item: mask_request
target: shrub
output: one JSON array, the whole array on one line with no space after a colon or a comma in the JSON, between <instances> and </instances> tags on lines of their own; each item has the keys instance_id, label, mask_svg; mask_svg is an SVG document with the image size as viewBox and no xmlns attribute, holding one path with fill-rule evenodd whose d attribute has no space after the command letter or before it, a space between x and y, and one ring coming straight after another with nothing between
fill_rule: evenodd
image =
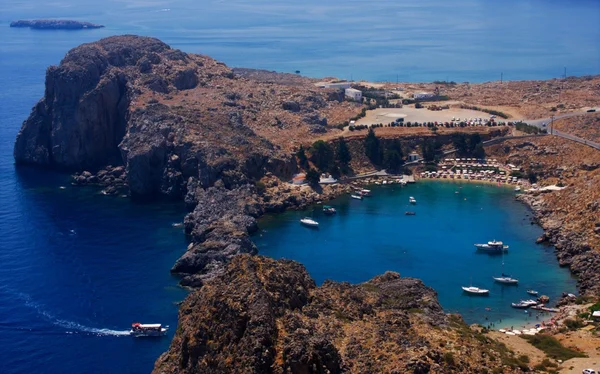
<instances>
[{"instance_id":1,"label":"shrub","mask_svg":"<svg viewBox=\"0 0 600 374\"><path fill-rule=\"evenodd\" d=\"M316 170L311 168L306 174L305 181L312 186L317 186L319 183L320 179L320 175Z\"/></svg>"},{"instance_id":2,"label":"shrub","mask_svg":"<svg viewBox=\"0 0 600 374\"><path fill-rule=\"evenodd\" d=\"M266 190L266 188L265 184L261 181L257 181L255 184L256 189L259 194L263 194Z\"/></svg>"},{"instance_id":3,"label":"shrub","mask_svg":"<svg viewBox=\"0 0 600 374\"><path fill-rule=\"evenodd\" d=\"M550 357L555 359L559 359L564 361L576 357L587 357L584 353L565 347L555 338L551 336L538 334L539 335L527 336L522 337L535 347L543 351Z\"/></svg>"}]
</instances>

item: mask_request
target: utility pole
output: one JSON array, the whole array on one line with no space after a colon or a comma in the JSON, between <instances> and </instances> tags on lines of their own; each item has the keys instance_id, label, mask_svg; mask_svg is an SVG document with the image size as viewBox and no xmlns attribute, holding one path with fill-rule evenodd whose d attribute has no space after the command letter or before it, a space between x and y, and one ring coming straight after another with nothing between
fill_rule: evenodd
<instances>
[{"instance_id":1,"label":"utility pole","mask_svg":"<svg viewBox=\"0 0 600 374\"><path fill-rule=\"evenodd\" d=\"M553 127L554 115L551 116L550 130L550 134L553 135Z\"/></svg>"},{"instance_id":2,"label":"utility pole","mask_svg":"<svg viewBox=\"0 0 600 374\"><path fill-rule=\"evenodd\" d=\"M503 72L501 72L501 78L500 81L502 85L503 82Z\"/></svg>"}]
</instances>

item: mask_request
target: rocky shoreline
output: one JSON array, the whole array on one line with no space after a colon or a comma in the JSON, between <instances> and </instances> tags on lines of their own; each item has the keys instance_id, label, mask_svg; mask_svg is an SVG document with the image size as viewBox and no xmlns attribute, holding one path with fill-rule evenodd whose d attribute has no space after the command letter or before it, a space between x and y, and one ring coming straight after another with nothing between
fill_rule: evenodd
<instances>
[{"instance_id":1,"label":"rocky shoreline","mask_svg":"<svg viewBox=\"0 0 600 374\"><path fill-rule=\"evenodd\" d=\"M526 194L521 194L516 198L529 207L533 213L535 222L544 229L544 233L535 241L539 244L549 244L554 246L556 255L559 261L559 266L568 266L570 270L578 279L578 288L581 295L597 295L600 291L600 273L597 272L600 267L600 254L592 249L584 234L563 229L564 222L555 216L556 212L540 199L540 195Z\"/></svg>"}]
</instances>

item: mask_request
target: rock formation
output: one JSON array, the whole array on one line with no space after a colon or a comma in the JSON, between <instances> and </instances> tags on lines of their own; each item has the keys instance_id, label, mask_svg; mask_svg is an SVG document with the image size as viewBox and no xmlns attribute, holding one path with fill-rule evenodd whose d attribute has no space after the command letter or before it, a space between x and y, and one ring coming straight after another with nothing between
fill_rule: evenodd
<instances>
[{"instance_id":1,"label":"rock formation","mask_svg":"<svg viewBox=\"0 0 600 374\"><path fill-rule=\"evenodd\" d=\"M75 184L96 184L105 187L105 193L120 193L126 187L133 198L142 199L166 198L185 201L191 213L185 219L186 231L194 241L189 250L175 265L172 271L194 277L184 280L187 285L199 284L198 273L215 273L235 254L257 252L248 235L256 226L255 218L265 211L317 201L317 195L296 199L259 193L254 185L264 177L288 181L297 169L295 159L285 147L308 137L314 124L305 122L305 118L318 118L323 132L328 130L326 117L339 118L346 109L359 110L357 105L328 100L329 91L315 88L309 79L283 75L274 83L265 81L265 75L253 70L248 79L244 70L237 74L223 64L205 56L187 54L171 48L157 39L133 36L119 36L80 46L68 52L60 64L47 69L45 96L36 104L17 137L14 153L17 164L30 164L78 172L74 180ZM299 103L294 112L282 108L289 102ZM298 85L285 85L286 79L292 79ZM271 80L277 74L267 73Z\"/></svg>"},{"instance_id":2,"label":"rock formation","mask_svg":"<svg viewBox=\"0 0 600 374\"><path fill-rule=\"evenodd\" d=\"M504 373L519 372L512 354L501 345L465 325L458 317L445 315L436 298L436 293L417 279L402 278L396 273L387 273L360 285L327 281L318 288L301 264L286 260L273 260L259 256L240 255L234 258L223 274L205 283L199 291L192 293L180 307L179 325L170 349L156 361L154 373L400 373L484 373L504 365Z\"/></svg>"}]
</instances>

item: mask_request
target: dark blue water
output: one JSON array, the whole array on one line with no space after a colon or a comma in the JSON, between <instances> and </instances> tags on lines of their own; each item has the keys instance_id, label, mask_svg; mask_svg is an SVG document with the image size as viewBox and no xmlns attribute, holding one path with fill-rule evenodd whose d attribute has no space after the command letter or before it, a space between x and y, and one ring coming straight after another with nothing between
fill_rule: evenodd
<instances>
[{"instance_id":1,"label":"dark blue water","mask_svg":"<svg viewBox=\"0 0 600 374\"><path fill-rule=\"evenodd\" d=\"M502 319L504 324L517 326L536 320L522 311L511 308L509 303L530 298L525 291L533 288L555 300L564 292L576 291L575 282L568 270L559 268L552 248L536 245L535 240L542 232L541 227L530 224L526 207L514 200L514 192L507 188L483 185L436 182L421 182L404 188L387 186L373 189L373 196L359 201L344 196L330 203L339 211L336 216L325 216L315 207L313 215L320 224L318 231L299 225L299 219L311 212L292 211L262 219L260 225L263 231L254 238L261 254L277 258L288 258L302 262L318 283L328 279L356 283L365 281L388 270L396 271L405 276L420 278L438 292L440 302L447 312L460 312L467 322L484 324ZM486 242L493 239L502 240L511 247L504 257L504 271L519 279L519 286L501 286L493 281L492 277L502 274L502 257L476 252L473 244ZM463 294L461 286L469 286L472 280L473 285L490 290L490 297L470 297ZM415 196L418 205L408 205L409 196ZM405 216L406 211L416 211L416 216Z\"/></svg>"},{"instance_id":2,"label":"dark blue water","mask_svg":"<svg viewBox=\"0 0 600 374\"><path fill-rule=\"evenodd\" d=\"M430 81L438 79L478 81L495 80L502 71L505 79L542 79L559 76L566 65L569 75L600 74L600 2L594 1L431 1L427 2L334 0L326 3L314 0L276 3L264 0L201 1L31 1L3 0L0 4L0 364L1 372L149 372L157 356L168 347L169 339L145 341L118 336L134 320L176 324L176 302L185 296L167 270L187 246L180 231L170 226L184 215L178 206L138 206L124 199L100 197L94 191L71 188L64 177L33 171L17 173L13 165L12 146L19 127L43 92L46 66L58 63L68 50L80 44L111 35L130 33L157 37L184 51L208 54L231 65L291 72L300 69L304 75L378 80ZM471 272L475 279L482 274L465 269L471 257L458 261L452 277L440 280L432 264L439 258L471 256L472 236L456 236L453 231L469 218L448 210L454 220L434 226L423 211L410 222L420 227L397 226L395 231L355 238L350 245L332 252L315 249L311 258L301 258L319 281L326 278L362 280L391 267L407 275L419 275L437 289L445 306L458 310L463 301L456 293L444 291L444 282L465 283ZM333 218L341 232L324 230L301 235L334 235L338 241L346 231L391 218L386 203L376 204L374 200L360 204L344 202L354 213ZM105 24L107 28L82 32L45 32L7 27L16 18L73 18ZM535 286L544 289L549 282L570 284L566 273L558 271L550 253L537 248L521 252L534 257L521 259L533 263L534 274L546 274ZM513 247L521 240L529 246L537 228L528 226L525 240L512 231L504 235ZM503 214L476 217L521 221L523 211L498 208ZM419 248L397 253L397 245L414 235L421 237ZM357 215L355 209L365 209L378 205L377 214ZM473 320L485 302L472 299ZM497 270L497 261L480 256L477 265L487 262ZM282 243L300 240L293 232ZM484 232L476 238L485 241L492 232ZM419 204L419 209L427 208L427 199ZM499 204L490 199L488 210ZM300 257L307 251L296 247ZM264 251L275 250L273 244Z\"/></svg>"}]
</instances>

